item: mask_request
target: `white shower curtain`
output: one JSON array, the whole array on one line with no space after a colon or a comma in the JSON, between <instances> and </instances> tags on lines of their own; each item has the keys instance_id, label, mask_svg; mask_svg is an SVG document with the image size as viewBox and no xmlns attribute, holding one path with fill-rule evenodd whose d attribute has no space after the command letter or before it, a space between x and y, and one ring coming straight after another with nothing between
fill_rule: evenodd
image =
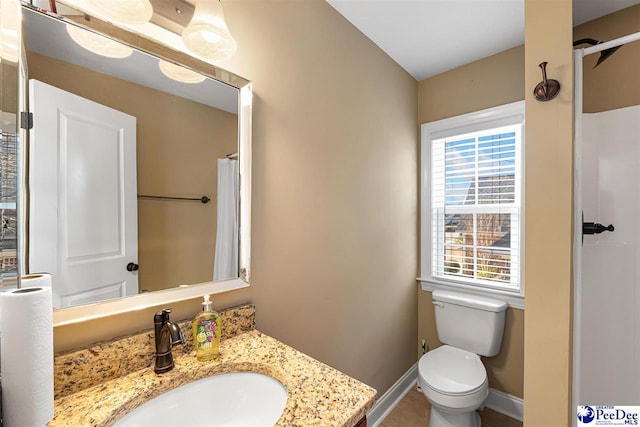
<instances>
[{"instance_id":1,"label":"white shower curtain","mask_svg":"<svg viewBox=\"0 0 640 427\"><path fill-rule=\"evenodd\" d=\"M213 277L214 281L238 278L238 224L239 190L238 161L229 159L218 159L217 163L218 173L217 204L217 229Z\"/></svg>"}]
</instances>

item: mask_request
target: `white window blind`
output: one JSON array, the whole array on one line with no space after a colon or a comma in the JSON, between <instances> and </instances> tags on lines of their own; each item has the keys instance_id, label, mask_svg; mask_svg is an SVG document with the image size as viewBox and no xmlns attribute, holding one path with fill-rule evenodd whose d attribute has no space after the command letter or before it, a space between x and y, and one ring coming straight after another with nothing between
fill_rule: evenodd
<instances>
[{"instance_id":1,"label":"white window blind","mask_svg":"<svg viewBox=\"0 0 640 427\"><path fill-rule=\"evenodd\" d=\"M522 124L517 124L461 134L432 140L431 145L431 257L432 278L460 281L469 284L516 291L520 290L520 250L521 176L520 157Z\"/></svg>"}]
</instances>

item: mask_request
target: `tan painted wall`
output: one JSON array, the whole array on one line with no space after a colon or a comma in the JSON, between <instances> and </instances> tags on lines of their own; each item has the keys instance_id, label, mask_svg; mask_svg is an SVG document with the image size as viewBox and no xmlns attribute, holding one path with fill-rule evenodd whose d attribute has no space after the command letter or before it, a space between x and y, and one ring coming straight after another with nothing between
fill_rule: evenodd
<instances>
[{"instance_id":1,"label":"tan painted wall","mask_svg":"<svg viewBox=\"0 0 640 427\"><path fill-rule=\"evenodd\" d=\"M595 54L585 57L583 64L584 88L583 110L587 113L605 111L640 104L640 85L638 81L638 70L640 70L640 41L623 46L595 69L593 68L600 54ZM640 31L640 4L639 4L578 26L574 30L574 40L588 37L603 41L610 40ZM578 47L586 47L589 45L582 45Z\"/></svg>"},{"instance_id":2,"label":"tan painted wall","mask_svg":"<svg viewBox=\"0 0 640 427\"><path fill-rule=\"evenodd\" d=\"M421 124L522 100L524 99L524 45L513 48L423 80L419 82L419 123Z\"/></svg>"},{"instance_id":3,"label":"tan painted wall","mask_svg":"<svg viewBox=\"0 0 640 427\"><path fill-rule=\"evenodd\" d=\"M17 80L18 76L18 69L16 64L7 62L0 62L0 84L2 89L0 95L0 111L7 113L15 113L17 108L17 90L18 84Z\"/></svg>"},{"instance_id":4,"label":"tan painted wall","mask_svg":"<svg viewBox=\"0 0 640 427\"><path fill-rule=\"evenodd\" d=\"M323 0L237 0L223 2L228 23L240 49L225 67L254 81L253 165L252 288L215 298L217 308L251 299L255 301L257 328L377 388L380 395L416 362L417 298L415 278L417 274L417 82ZM56 349L150 327L153 309L77 326L55 328ZM198 312L198 300L179 305L180 314ZM85 334L77 340L75 333Z\"/></svg>"},{"instance_id":5,"label":"tan painted wall","mask_svg":"<svg viewBox=\"0 0 640 427\"><path fill-rule=\"evenodd\" d=\"M524 100L524 46L519 46L432 77L419 82L419 124L426 123L517 101ZM504 338L500 353L496 357L483 359L488 374L490 387L521 398L523 393L524 349L524 315L523 310L509 308L507 312ZM435 318L430 292L419 291L418 306L418 330L419 340L425 338L430 349L440 346L435 325Z\"/></svg>"},{"instance_id":6,"label":"tan painted wall","mask_svg":"<svg viewBox=\"0 0 640 427\"><path fill-rule=\"evenodd\" d=\"M526 112L525 175L525 278L526 308L525 313L524 422L528 427L570 425L572 334L572 203L573 99L572 0L553 1L553 13L549 13L550 2L546 0L525 0L525 108ZM542 79L538 64L548 60L547 75L561 82L562 88L557 98L548 102L539 102L533 98L533 88Z\"/></svg>"},{"instance_id":7,"label":"tan painted wall","mask_svg":"<svg viewBox=\"0 0 640 427\"><path fill-rule=\"evenodd\" d=\"M209 106L89 70L34 53L28 53L30 77L44 82L136 117L137 137L137 174L138 194L189 197L208 196L213 201L205 205L200 202L155 200L140 198L138 202L138 254L140 290L148 291L170 288L178 285L204 282L212 280L217 216L216 204L217 178L216 159L237 150L237 116Z\"/></svg>"}]
</instances>

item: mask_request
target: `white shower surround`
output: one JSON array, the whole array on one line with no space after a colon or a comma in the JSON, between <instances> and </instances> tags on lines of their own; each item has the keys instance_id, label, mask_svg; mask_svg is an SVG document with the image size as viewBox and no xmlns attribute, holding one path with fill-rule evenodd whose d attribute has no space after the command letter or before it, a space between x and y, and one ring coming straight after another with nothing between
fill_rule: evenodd
<instances>
[{"instance_id":1,"label":"white shower surround","mask_svg":"<svg viewBox=\"0 0 640 427\"><path fill-rule=\"evenodd\" d=\"M582 106L583 92L583 57L611 47L640 40L640 32L574 52L575 70L575 147L574 170L574 304L573 425L577 425L576 406L582 404L636 405L640 403L626 400L625 395L640 396L640 372L632 361L640 356L640 287L639 264L640 229L636 220L640 214L640 143L629 135L640 135L640 106L631 107L583 116ZM582 246L582 212L584 208L585 221L603 221L616 225L616 232L597 236L589 236L586 245ZM615 402L591 401L609 395ZM606 203L606 197L619 199L623 202ZM600 141L605 142L604 150L597 149ZM635 191L637 196L634 200L626 196ZM597 267L603 265L611 266L606 271ZM622 329L615 323L627 325L628 329ZM591 346L587 352L581 352L587 345ZM606 140L599 136L607 132ZM620 176L625 178L610 183ZM599 189L606 195L602 198ZM611 376L603 381L605 375Z\"/></svg>"}]
</instances>

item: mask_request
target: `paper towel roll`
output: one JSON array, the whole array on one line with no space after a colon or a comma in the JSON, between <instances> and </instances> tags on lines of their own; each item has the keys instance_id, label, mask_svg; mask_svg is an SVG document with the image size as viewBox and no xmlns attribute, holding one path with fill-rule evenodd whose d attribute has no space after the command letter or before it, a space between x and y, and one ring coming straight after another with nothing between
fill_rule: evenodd
<instances>
[{"instance_id":1,"label":"paper towel roll","mask_svg":"<svg viewBox=\"0 0 640 427\"><path fill-rule=\"evenodd\" d=\"M54 412L53 395L53 341L52 296L50 287L29 287L0 294L0 307L2 314L0 321L2 330L1 341L0 367L2 376L2 399L4 427L44 427L53 417Z\"/></svg>"},{"instance_id":2,"label":"paper towel roll","mask_svg":"<svg viewBox=\"0 0 640 427\"><path fill-rule=\"evenodd\" d=\"M34 274L29 275L21 276L20 284L21 288L34 287L51 287L51 275L47 273L40 273Z\"/></svg>"}]
</instances>

